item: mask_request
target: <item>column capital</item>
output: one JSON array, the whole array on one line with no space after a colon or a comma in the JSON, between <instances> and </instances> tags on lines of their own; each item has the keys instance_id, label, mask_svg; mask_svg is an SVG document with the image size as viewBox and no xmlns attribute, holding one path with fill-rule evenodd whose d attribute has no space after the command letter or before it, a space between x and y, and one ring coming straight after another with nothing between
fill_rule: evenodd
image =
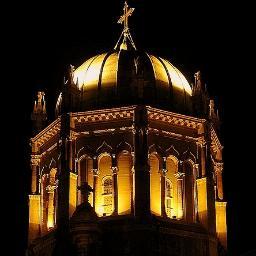
<instances>
[{"instance_id":1,"label":"column capital","mask_svg":"<svg viewBox=\"0 0 256 256\"><path fill-rule=\"evenodd\" d=\"M221 162L219 163L215 162L214 165L214 169L216 176L218 174L222 174L223 170L223 163Z\"/></svg>"},{"instance_id":2,"label":"column capital","mask_svg":"<svg viewBox=\"0 0 256 256\"><path fill-rule=\"evenodd\" d=\"M185 173L183 172L178 172L173 175L179 180L182 180L185 175Z\"/></svg>"},{"instance_id":3,"label":"column capital","mask_svg":"<svg viewBox=\"0 0 256 256\"><path fill-rule=\"evenodd\" d=\"M202 135L200 138L199 136L196 142L196 144L201 146L204 147L206 146L206 141L204 137Z\"/></svg>"},{"instance_id":4,"label":"column capital","mask_svg":"<svg viewBox=\"0 0 256 256\"><path fill-rule=\"evenodd\" d=\"M93 168L92 170L93 172L93 176L98 176L99 174L99 170L97 168Z\"/></svg>"},{"instance_id":5,"label":"column capital","mask_svg":"<svg viewBox=\"0 0 256 256\"><path fill-rule=\"evenodd\" d=\"M37 155L33 154L31 156L31 161L30 161L32 165L34 165L38 166L40 163L41 159L41 155Z\"/></svg>"},{"instance_id":6,"label":"column capital","mask_svg":"<svg viewBox=\"0 0 256 256\"><path fill-rule=\"evenodd\" d=\"M112 168L113 175L117 174L118 172L118 168L119 167L115 166L110 167Z\"/></svg>"},{"instance_id":7,"label":"column capital","mask_svg":"<svg viewBox=\"0 0 256 256\"><path fill-rule=\"evenodd\" d=\"M162 168L160 171L160 173L163 174L161 175L165 177L168 171L166 168Z\"/></svg>"},{"instance_id":8,"label":"column capital","mask_svg":"<svg viewBox=\"0 0 256 256\"><path fill-rule=\"evenodd\" d=\"M199 168L199 164L193 164L193 166L196 170L197 169Z\"/></svg>"},{"instance_id":9,"label":"column capital","mask_svg":"<svg viewBox=\"0 0 256 256\"><path fill-rule=\"evenodd\" d=\"M52 185L48 185L46 188L46 191L49 193L53 193L54 191L55 190L56 190L58 186L57 181L53 184Z\"/></svg>"}]
</instances>

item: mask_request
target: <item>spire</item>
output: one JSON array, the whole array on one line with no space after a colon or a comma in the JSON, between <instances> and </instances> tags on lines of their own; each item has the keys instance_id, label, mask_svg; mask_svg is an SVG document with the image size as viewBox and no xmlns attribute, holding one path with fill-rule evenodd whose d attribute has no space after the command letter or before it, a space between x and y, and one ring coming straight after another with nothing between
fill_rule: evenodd
<instances>
[{"instance_id":1,"label":"spire","mask_svg":"<svg viewBox=\"0 0 256 256\"><path fill-rule=\"evenodd\" d=\"M220 122L218 110L215 113L215 103L213 99L211 99L209 103L209 118L212 122L217 131L219 130L220 126Z\"/></svg>"},{"instance_id":2,"label":"spire","mask_svg":"<svg viewBox=\"0 0 256 256\"><path fill-rule=\"evenodd\" d=\"M208 112L209 97L208 94L206 87L206 84L203 83L202 76L200 71L197 71L194 75L195 80L192 92L193 98L193 106L195 114L199 117L206 117Z\"/></svg>"},{"instance_id":3,"label":"spire","mask_svg":"<svg viewBox=\"0 0 256 256\"><path fill-rule=\"evenodd\" d=\"M114 48L115 50L119 48L120 46L120 49L127 50L128 48L128 44L127 46L128 40L131 44L132 46L136 51L136 47L133 40L129 30L129 18L132 14L135 9L136 8L129 8L127 1L125 1L123 10L124 12L122 16L119 19L117 23L119 24L123 24L123 30L120 37L119 38L117 43ZM120 43L122 39L122 43L120 45Z\"/></svg>"},{"instance_id":4,"label":"spire","mask_svg":"<svg viewBox=\"0 0 256 256\"><path fill-rule=\"evenodd\" d=\"M209 105L209 118L214 118L216 116L215 113L215 108L214 110L215 105L214 100L211 99Z\"/></svg>"},{"instance_id":5,"label":"spire","mask_svg":"<svg viewBox=\"0 0 256 256\"><path fill-rule=\"evenodd\" d=\"M200 93L203 89L202 83L201 72L202 71L197 71L194 75L195 80L193 90L193 94L195 95L196 93Z\"/></svg>"},{"instance_id":6,"label":"spire","mask_svg":"<svg viewBox=\"0 0 256 256\"><path fill-rule=\"evenodd\" d=\"M45 93L41 91L38 91L37 96L37 100L35 100L32 114L31 115L31 119L33 122L33 134L37 134L39 132L46 126L47 117L46 106Z\"/></svg>"}]
</instances>

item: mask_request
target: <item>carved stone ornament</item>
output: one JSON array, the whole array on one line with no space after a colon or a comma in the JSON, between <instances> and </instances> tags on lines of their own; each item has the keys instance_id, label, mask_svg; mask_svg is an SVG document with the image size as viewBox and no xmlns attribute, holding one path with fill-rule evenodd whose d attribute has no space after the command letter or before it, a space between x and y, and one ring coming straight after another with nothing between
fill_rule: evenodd
<instances>
[{"instance_id":1,"label":"carved stone ornament","mask_svg":"<svg viewBox=\"0 0 256 256\"><path fill-rule=\"evenodd\" d=\"M34 165L39 166L40 162L40 157L41 159L40 155L31 155L31 164Z\"/></svg>"},{"instance_id":2,"label":"carved stone ornament","mask_svg":"<svg viewBox=\"0 0 256 256\"><path fill-rule=\"evenodd\" d=\"M186 174L182 172L178 172L175 174L173 175L178 179L183 179L183 178L185 175Z\"/></svg>"}]
</instances>

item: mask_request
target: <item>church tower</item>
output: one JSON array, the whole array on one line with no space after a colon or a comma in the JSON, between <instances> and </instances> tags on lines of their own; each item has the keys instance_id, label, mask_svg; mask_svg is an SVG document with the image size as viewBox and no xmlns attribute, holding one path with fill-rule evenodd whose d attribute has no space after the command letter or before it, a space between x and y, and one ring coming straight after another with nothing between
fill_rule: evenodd
<instances>
[{"instance_id":1,"label":"church tower","mask_svg":"<svg viewBox=\"0 0 256 256\"><path fill-rule=\"evenodd\" d=\"M64 80L63 87L56 104L56 119L44 128L41 123L46 120L44 93L40 92L31 118L37 123L34 136L31 140L32 149L31 158L32 180L31 192L29 196L29 237L27 255L32 256L47 255L78 256L125 255L129 256L150 255L169 256L173 255L208 256L226 255L226 204L223 192L222 177L223 168L222 147L217 133L219 120L213 101L209 97L199 71L195 75L193 90L184 75L168 60L136 48L129 29L129 18L135 10L125 2L123 14L117 22L123 25L121 36L113 49L106 53L99 54L90 58L77 68L71 66Z\"/></svg>"}]
</instances>

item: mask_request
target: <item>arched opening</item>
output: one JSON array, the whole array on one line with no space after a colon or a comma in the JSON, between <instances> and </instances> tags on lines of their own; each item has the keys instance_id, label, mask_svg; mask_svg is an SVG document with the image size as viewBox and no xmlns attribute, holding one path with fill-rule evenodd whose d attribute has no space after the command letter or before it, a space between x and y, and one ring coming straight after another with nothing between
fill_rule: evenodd
<instances>
[{"instance_id":1,"label":"arched opening","mask_svg":"<svg viewBox=\"0 0 256 256\"><path fill-rule=\"evenodd\" d=\"M150 208L152 213L156 215L161 215L161 175L159 165L159 160L156 154L152 153L154 154L150 154L149 160L150 166Z\"/></svg>"},{"instance_id":2,"label":"arched opening","mask_svg":"<svg viewBox=\"0 0 256 256\"><path fill-rule=\"evenodd\" d=\"M77 183L78 187L82 185L85 181L86 182L93 188L93 160L89 156L85 155L84 156L80 158L78 166L78 176ZM81 190L78 189L77 192L77 203L78 205L82 203L82 199ZM93 207L93 195L94 194L90 193L89 198L89 202Z\"/></svg>"},{"instance_id":3,"label":"arched opening","mask_svg":"<svg viewBox=\"0 0 256 256\"><path fill-rule=\"evenodd\" d=\"M48 211L47 226L48 230L53 228L55 226L56 222L56 201L57 195L56 190L57 186L56 181L56 176L57 170L56 168L52 168L49 174L49 182L46 188L48 195Z\"/></svg>"},{"instance_id":4,"label":"arched opening","mask_svg":"<svg viewBox=\"0 0 256 256\"><path fill-rule=\"evenodd\" d=\"M98 175L96 184L95 197L96 195L95 202L95 209L96 213L100 216L107 216L112 214L113 212L114 207L113 206L114 202L113 197L113 186L112 165L112 160L110 155L106 153L99 155L98 162Z\"/></svg>"},{"instance_id":5,"label":"arched opening","mask_svg":"<svg viewBox=\"0 0 256 256\"><path fill-rule=\"evenodd\" d=\"M118 214L122 215L123 214L127 214L131 213L131 207L132 187L132 175L131 171L132 167L132 157L130 153L126 151L124 151L118 155L118 164L117 162L118 167L117 179L118 193Z\"/></svg>"},{"instance_id":6,"label":"arched opening","mask_svg":"<svg viewBox=\"0 0 256 256\"><path fill-rule=\"evenodd\" d=\"M178 191L177 175L178 169L178 162L177 158L173 156L169 156L167 159L166 166L167 169L165 187L165 205L166 213L167 217L172 218L178 218L182 217L180 211L182 211L182 201L180 206L179 204Z\"/></svg>"},{"instance_id":7,"label":"arched opening","mask_svg":"<svg viewBox=\"0 0 256 256\"><path fill-rule=\"evenodd\" d=\"M192 164L188 161L185 161L183 166L185 174L184 183L184 194L185 200L184 198L185 204L185 217L186 221L190 222L194 222L195 218L195 191L194 193L195 187L195 178L194 176Z\"/></svg>"}]
</instances>

